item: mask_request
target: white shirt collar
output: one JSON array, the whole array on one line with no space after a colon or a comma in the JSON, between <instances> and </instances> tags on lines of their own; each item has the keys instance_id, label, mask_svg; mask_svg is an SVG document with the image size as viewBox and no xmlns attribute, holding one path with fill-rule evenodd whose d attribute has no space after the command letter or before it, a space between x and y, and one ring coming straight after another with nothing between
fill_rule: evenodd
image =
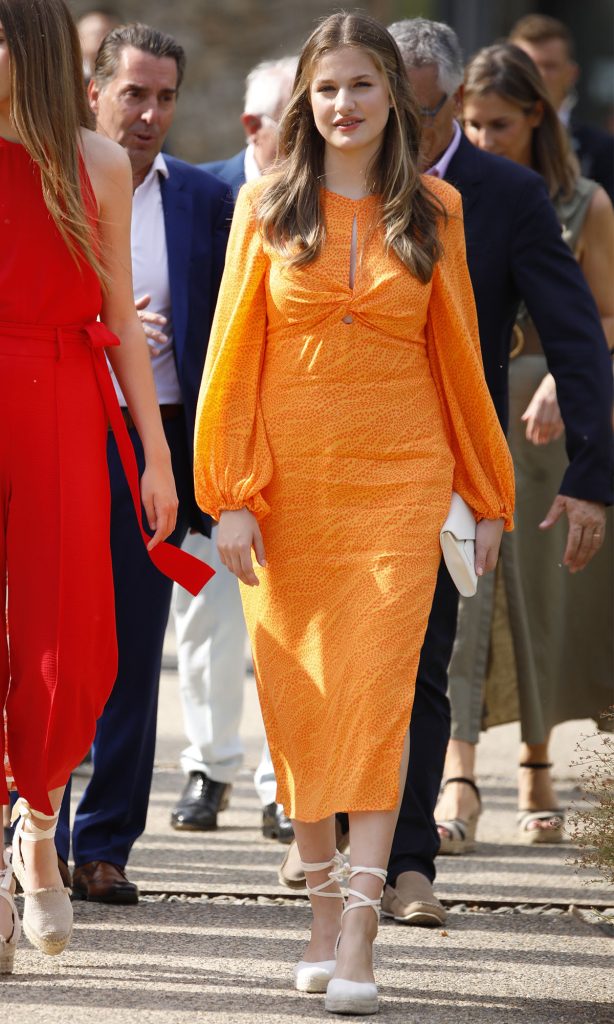
<instances>
[{"instance_id":1,"label":"white shirt collar","mask_svg":"<svg viewBox=\"0 0 614 1024\"><path fill-rule=\"evenodd\" d=\"M164 178L168 179L169 175L169 171L166 162L162 153L160 151L155 158L150 168L141 185L149 184L157 173L162 174Z\"/></svg>"},{"instance_id":2,"label":"white shirt collar","mask_svg":"<svg viewBox=\"0 0 614 1024\"><path fill-rule=\"evenodd\" d=\"M437 163L428 168L425 173L433 175L444 179L450 163L460 144L462 133L458 123L455 119L453 123L453 136L449 145L440 158Z\"/></svg>"}]
</instances>

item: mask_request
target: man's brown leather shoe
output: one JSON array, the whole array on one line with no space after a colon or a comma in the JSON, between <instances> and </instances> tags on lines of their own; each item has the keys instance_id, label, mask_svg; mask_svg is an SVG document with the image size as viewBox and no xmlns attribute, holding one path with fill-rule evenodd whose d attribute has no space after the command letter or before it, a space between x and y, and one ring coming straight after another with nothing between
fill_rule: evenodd
<instances>
[{"instance_id":1,"label":"man's brown leather shoe","mask_svg":"<svg viewBox=\"0 0 614 1024\"><path fill-rule=\"evenodd\" d=\"M101 903L130 905L138 902L139 895L137 886L128 880L123 869L116 865L102 861L92 861L74 869L72 885L73 898Z\"/></svg>"},{"instance_id":2,"label":"man's brown leather shoe","mask_svg":"<svg viewBox=\"0 0 614 1024\"><path fill-rule=\"evenodd\" d=\"M72 878L70 869L67 863L58 855L58 867L63 885L67 888L72 888Z\"/></svg>"}]
</instances>

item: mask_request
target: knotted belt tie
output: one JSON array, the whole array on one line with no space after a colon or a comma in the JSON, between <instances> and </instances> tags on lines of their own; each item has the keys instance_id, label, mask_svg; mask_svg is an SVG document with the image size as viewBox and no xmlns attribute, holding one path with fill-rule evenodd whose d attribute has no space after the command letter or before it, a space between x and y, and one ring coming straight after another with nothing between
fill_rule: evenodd
<instances>
[{"instance_id":1,"label":"knotted belt tie","mask_svg":"<svg viewBox=\"0 0 614 1024\"><path fill-rule=\"evenodd\" d=\"M105 348L119 346L120 340L100 321L94 321L86 324L55 327L32 324L0 323L0 336L13 336L34 341L51 342L55 344L58 358L62 358L64 341L88 341L91 352L95 374L105 408L117 445L121 463L130 491L139 527L145 547L151 539L143 527L139 475L136 459L111 378L104 353ZM214 570L199 559L164 541L147 553L157 569L194 595L198 594L214 574Z\"/></svg>"}]
</instances>

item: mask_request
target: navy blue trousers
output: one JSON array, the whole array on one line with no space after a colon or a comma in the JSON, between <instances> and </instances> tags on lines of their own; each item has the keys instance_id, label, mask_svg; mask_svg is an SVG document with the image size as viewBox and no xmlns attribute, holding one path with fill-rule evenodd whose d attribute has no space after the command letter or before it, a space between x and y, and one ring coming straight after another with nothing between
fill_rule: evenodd
<instances>
[{"instance_id":1,"label":"navy blue trousers","mask_svg":"<svg viewBox=\"0 0 614 1024\"><path fill-rule=\"evenodd\" d=\"M153 566L144 548L114 438L109 435L108 458L111 486L111 544L114 576L119 663L118 674L112 693L98 722L93 751L93 773L77 809L72 833L73 855L76 867L94 860L103 860L124 867L128 860L132 846L145 829L154 759L159 683L164 636L168 619L173 583ZM179 502L178 525L168 541L180 547L188 529L188 511L193 490L192 466L183 417L164 421L165 433L170 449ZM64 860L69 860L70 816L70 784L63 803L56 840L57 851ZM130 432L141 474L144 467L143 451L136 430Z\"/></svg>"}]
</instances>

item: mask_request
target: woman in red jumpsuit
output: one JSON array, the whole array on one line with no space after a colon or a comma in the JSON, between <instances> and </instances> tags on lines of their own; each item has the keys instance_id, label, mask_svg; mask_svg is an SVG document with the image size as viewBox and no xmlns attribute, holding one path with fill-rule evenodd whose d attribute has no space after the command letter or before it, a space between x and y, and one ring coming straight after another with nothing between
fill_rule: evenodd
<instances>
[{"instance_id":1,"label":"woman in red jumpsuit","mask_svg":"<svg viewBox=\"0 0 614 1024\"><path fill-rule=\"evenodd\" d=\"M109 418L119 443L140 517L138 476L105 363L105 346L143 443L147 461L139 491L153 537L143 535L155 563L171 576L179 553L162 543L175 526L177 503L169 453L161 423L146 343L134 308L131 277L130 230L132 185L129 161L122 148L88 129L92 122L84 91L78 37L64 0L0 0L0 447L0 604L8 620L0 629L0 768L4 762L2 715L4 709L8 756L20 798L14 816L20 815L11 861L26 894L23 927L30 941L48 955L62 952L70 937L73 922L68 890L62 887L52 838L65 784L93 741L96 724L116 676L115 616L109 540L109 490L106 447ZM10 972L20 928L12 897L11 867L7 854L0 870L0 972ZM7 786L0 771L0 805L8 802Z\"/></svg>"}]
</instances>

